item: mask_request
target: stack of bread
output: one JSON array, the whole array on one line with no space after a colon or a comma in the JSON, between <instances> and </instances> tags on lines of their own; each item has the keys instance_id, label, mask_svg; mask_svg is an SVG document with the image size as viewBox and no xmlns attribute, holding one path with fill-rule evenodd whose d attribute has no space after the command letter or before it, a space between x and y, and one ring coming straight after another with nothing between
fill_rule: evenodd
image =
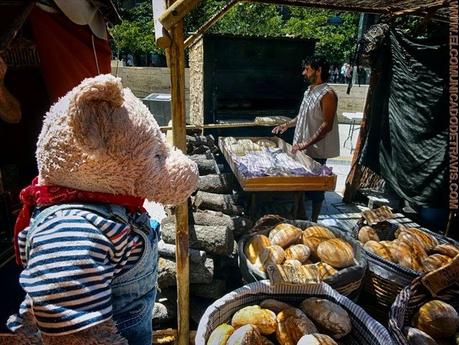
<instances>
[{"instance_id":1,"label":"stack of bread","mask_svg":"<svg viewBox=\"0 0 459 345\"><path fill-rule=\"evenodd\" d=\"M225 145L228 147L228 151L233 154L239 156L243 156L250 152L262 151L264 147L265 148L276 148L277 144L273 141L269 139L264 138L256 140L246 139L237 139L233 137L226 137L224 140Z\"/></svg>"},{"instance_id":2,"label":"stack of bread","mask_svg":"<svg viewBox=\"0 0 459 345\"><path fill-rule=\"evenodd\" d=\"M310 226L303 230L291 224L282 223L275 226L267 235L257 234L248 239L244 247L244 252L247 258L256 269L262 272L268 271L273 282L281 281L292 283L299 283L316 282L336 274L339 270L355 264L354 251L352 245L345 240L337 237L334 233L325 227L317 225ZM274 269L267 270L269 266Z\"/></svg>"},{"instance_id":3,"label":"stack of bread","mask_svg":"<svg viewBox=\"0 0 459 345\"><path fill-rule=\"evenodd\" d=\"M367 225L360 228L358 235L358 240L362 243L365 250L377 255L381 258L399 265L405 268L410 269L419 273L427 273L441 267L450 262L455 256L459 254L459 247L453 244L446 243L440 244L436 237L418 228L406 227L400 225L394 234L394 239L389 241L385 240L380 240L378 233L373 227Z\"/></svg>"},{"instance_id":4,"label":"stack of bread","mask_svg":"<svg viewBox=\"0 0 459 345\"><path fill-rule=\"evenodd\" d=\"M236 312L232 317L230 324L224 323L215 328L207 340L207 345L272 345L276 344L283 345L332 345L339 344L334 340L341 339L351 332L351 319L344 308L328 300L315 297L310 297L302 301L298 307L273 299L266 299L259 304L244 307Z\"/></svg>"},{"instance_id":5,"label":"stack of bread","mask_svg":"<svg viewBox=\"0 0 459 345\"><path fill-rule=\"evenodd\" d=\"M458 344L459 338L458 330L459 326L459 317L457 311L449 304L440 300L431 300L420 307L411 320L411 327L404 327L404 333L407 340L410 345L430 345L453 344Z\"/></svg>"}]
</instances>

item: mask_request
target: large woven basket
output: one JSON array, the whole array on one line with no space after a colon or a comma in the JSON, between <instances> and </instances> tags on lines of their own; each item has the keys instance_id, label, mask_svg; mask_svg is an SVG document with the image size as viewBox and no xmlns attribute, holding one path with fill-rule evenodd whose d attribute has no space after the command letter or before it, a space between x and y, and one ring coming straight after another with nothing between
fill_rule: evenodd
<instances>
[{"instance_id":1,"label":"large woven basket","mask_svg":"<svg viewBox=\"0 0 459 345\"><path fill-rule=\"evenodd\" d=\"M338 237L342 238L352 245L354 250L356 262L356 265L340 270L334 275L323 280L325 282L340 293L356 301L362 286L367 265L366 256L363 250L356 240L352 238L343 232L335 228L326 227ZM249 261L245 255L244 248L247 241L256 234L261 234L268 235L273 226L270 226L265 228L244 236L238 241L238 255L239 265L242 277L246 283L264 280L268 278L267 274L259 270ZM294 221L290 220L283 220L282 222L291 224L303 229L312 225L319 225L308 221L298 220Z\"/></svg>"},{"instance_id":2,"label":"large woven basket","mask_svg":"<svg viewBox=\"0 0 459 345\"><path fill-rule=\"evenodd\" d=\"M412 283L404 288L397 296L390 310L389 331L395 343L401 345L409 345L409 344L403 332L403 328L410 325L410 321L417 310L425 303L433 299L438 299L450 304L459 312L459 277L455 275L456 281L453 285L442 291L432 296L432 292L427 289L421 277L416 278ZM443 280L432 275L442 272L436 272L432 274L431 280L438 281ZM457 256L455 265L457 269L459 258Z\"/></svg>"},{"instance_id":3,"label":"large woven basket","mask_svg":"<svg viewBox=\"0 0 459 345\"><path fill-rule=\"evenodd\" d=\"M363 289L364 304L367 310L380 320L387 319L388 312L395 299L402 289L408 285L416 278L420 276L420 273L404 267L384 259L377 255L369 251L365 250L368 264L368 269L364 280ZM394 234L399 225L395 223L386 222L375 228L381 240L390 240L394 239ZM453 240L432 232L425 228L421 228L423 231L436 237L440 243L458 243ZM363 220L360 220L353 230L353 234L354 238L358 238L358 231L363 224Z\"/></svg>"},{"instance_id":4,"label":"large woven basket","mask_svg":"<svg viewBox=\"0 0 459 345\"><path fill-rule=\"evenodd\" d=\"M352 325L352 330L350 334L340 340L340 344L347 345L391 345L393 343L387 330L379 323L373 319L361 308L346 297L338 293L328 285L324 283L308 285L281 285L271 286L268 280L247 284L246 285L224 296L209 306L200 321L195 340L196 345L204 345L213 330L222 323L226 323L230 321L234 313L243 307L260 303L263 299L272 298L295 305L298 304L306 298L314 296L327 299L339 305L345 309L350 317Z\"/></svg>"}]
</instances>

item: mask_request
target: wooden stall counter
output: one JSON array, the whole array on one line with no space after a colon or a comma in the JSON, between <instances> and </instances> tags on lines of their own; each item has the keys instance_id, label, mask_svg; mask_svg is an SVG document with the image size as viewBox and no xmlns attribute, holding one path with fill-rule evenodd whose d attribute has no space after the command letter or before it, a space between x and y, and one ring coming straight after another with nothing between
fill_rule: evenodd
<instances>
[{"instance_id":1,"label":"wooden stall counter","mask_svg":"<svg viewBox=\"0 0 459 345\"><path fill-rule=\"evenodd\" d=\"M310 175L312 176L297 176L293 175L277 176L264 176L246 177L239 169L236 160L239 156L232 151L227 139L228 137L220 137L218 143L219 147L230 167L244 191L251 192L274 191L331 191L335 190L337 177L335 174L320 176ZM300 151L295 154L291 154L292 146L288 143L277 137L234 137L235 140L245 139L251 140L254 144L260 140L269 140L276 143L277 147L287 154L297 162L301 163L307 170L312 171L320 170L321 165L305 154Z\"/></svg>"}]
</instances>

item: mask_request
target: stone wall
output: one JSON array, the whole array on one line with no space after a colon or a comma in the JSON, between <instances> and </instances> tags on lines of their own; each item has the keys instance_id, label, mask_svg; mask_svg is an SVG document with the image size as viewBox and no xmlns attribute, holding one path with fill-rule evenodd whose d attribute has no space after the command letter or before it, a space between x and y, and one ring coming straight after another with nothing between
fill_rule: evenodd
<instances>
[{"instance_id":1,"label":"stone wall","mask_svg":"<svg viewBox=\"0 0 459 345\"><path fill-rule=\"evenodd\" d=\"M123 85L132 89L133 93L139 98L143 98L152 93L170 93L170 77L168 68L154 67L126 67L117 65L115 61L112 65L112 73L122 78ZM364 107L366 96L368 89L368 85L353 85L350 95L346 95L347 85L341 84L331 84L338 96L339 101L337 110L340 122L346 122L345 118L340 115L344 112L362 112ZM190 122L194 120L193 115L190 121L190 75L188 67L185 71L185 94L187 121ZM202 80L192 80L193 89L202 95ZM196 97L200 100L192 105L192 113L196 111L202 111L202 97ZM199 56L199 48L194 52Z\"/></svg>"}]
</instances>

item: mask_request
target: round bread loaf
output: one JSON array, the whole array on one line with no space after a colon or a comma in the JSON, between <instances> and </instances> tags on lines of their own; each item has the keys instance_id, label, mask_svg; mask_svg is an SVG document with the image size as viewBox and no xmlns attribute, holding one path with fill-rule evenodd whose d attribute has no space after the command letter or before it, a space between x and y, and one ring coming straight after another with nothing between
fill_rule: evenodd
<instances>
[{"instance_id":1,"label":"round bread loaf","mask_svg":"<svg viewBox=\"0 0 459 345\"><path fill-rule=\"evenodd\" d=\"M425 332L434 338L448 338L453 336L457 331L459 324L459 317L457 312L451 305L439 300L433 300L422 305L414 316L412 322L413 326Z\"/></svg>"},{"instance_id":2,"label":"round bread loaf","mask_svg":"<svg viewBox=\"0 0 459 345\"><path fill-rule=\"evenodd\" d=\"M301 337L306 334L317 332L317 329L313 322L299 309L291 307L283 310L277 314L277 320L276 337L280 345L285 345L296 344Z\"/></svg>"},{"instance_id":3,"label":"round bread loaf","mask_svg":"<svg viewBox=\"0 0 459 345\"><path fill-rule=\"evenodd\" d=\"M234 332L234 328L230 325L229 325L225 323L218 326L218 327L213 330L207 342L207 345L226 345L229 338L233 333Z\"/></svg>"},{"instance_id":4,"label":"round bread loaf","mask_svg":"<svg viewBox=\"0 0 459 345\"><path fill-rule=\"evenodd\" d=\"M326 240L325 239L317 237L305 237L303 236L302 240L304 245L306 245L309 249L312 257L317 258L317 247L318 247L320 243L321 243Z\"/></svg>"},{"instance_id":5,"label":"round bread loaf","mask_svg":"<svg viewBox=\"0 0 459 345\"><path fill-rule=\"evenodd\" d=\"M319 334L315 333L316 334L311 334L305 335L298 341L297 345L338 345L332 338L327 335L323 334Z\"/></svg>"},{"instance_id":6,"label":"round bread loaf","mask_svg":"<svg viewBox=\"0 0 459 345\"><path fill-rule=\"evenodd\" d=\"M229 338L226 345L262 345L262 337L256 326L251 324L247 324L235 330Z\"/></svg>"},{"instance_id":7,"label":"round bread loaf","mask_svg":"<svg viewBox=\"0 0 459 345\"><path fill-rule=\"evenodd\" d=\"M311 297L304 300L301 304L301 310L320 328L326 330L327 333L331 334L333 338L338 339L342 338L350 332L352 327L348 313L340 306L328 300L314 297Z\"/></svg>"},{"instance_id":8,"label":"round bread loaf","mask_svg":"<svg viewBox=\"0 0 459 345\"><path fill-rule=\"evenodd\" d=\"M284 260L285 256L283 248L277 245L272 245L263 249L262 254L261 252L260 260L263 266L265 266L269 264L281 264Z\"/></svg>"},{"instance_id":9,"label":"round bread loaf","mask_svg":"<svg viewBox=\"0 0 459 345\"><path fill-rule=\"evenodd\" d=\"M233 316L231 321L231 325L236 329L245 325L250 324L256 326L259 331L263 334L269 335L275 332L277 324L276 318L276 314L270 310L261 308L259 305L254 305L245 307L237 311Z\"/></svg>"},{"instance_id":10,"label":"round bread loaf","mask_svg":"<svg viewBox=\"0 0 459 345\"><path fill-rule=\"evenodd\" d=\"M327 239L332 239L337 237L328 229L322 226L316 225L314 225L307 228L303 231L303 237L317 237Z\"/></svg>"},{"instance_id":11,"label":"round bread loaf","mask_svg":"<svg viewBox=\"0 0 459 345\"><path fill-rule=\"evenodd\" d=\"M317 248L317 256L324 262L330 265L335 268L344 268L353 265L355 262L354 256L354 252L351 244L340 238L333 239L327 240L319 244Z\"/></svg>"},{"instance_id":12,"label":"round bread loaf","mask_svg":"<svg viewBox=\"0 0 459 345\"><path fill-rule=\"evenodd\" d=\"M437 245L433 250L434 253L437 253L448 256L451 258L453 258L457 255L459 255L459 248L456 246L452 244L439 244L441 245Z\"/></svg>"},{"instance_id":13,"label":"round bread loaf","mask_svg":"<svg viewBox=\"0 0 459 345\"><path fill-rule=\"evenodd\" d=\"M318 270L318 274L320 279L323 280L337 273L338 271L328 264L324 262L320 262L315 264Z\"/></svg>"},{"instance_id":14,"label":"round bread loaf","mask_svg":"<svg viewBox=\"0 0 459 345\"><path fill-rule=\"evenodd\" d=\"M284 249L288 247L293 244L299 243L302 234L302 230L290 224L284 223L280 224L276 225L276 227L270 232L269 237L270 240L273 245L278 245Z\"/></svg>"},{"instance_id":15,"label":"round bread loaf","mask_svg":"<svg viewBox=\"0 0 459 345\"><path fill-rule=\"evenodd\" d=\"M292 245L285 250L285 259L294 259L299 261L303 264L309 259L311 252L308 246L307 246L303 244L294 244L296 245Z\"/></svg>"},{"instance_id":16,"label":"round bread loaf","mask_svg":"<svg viewBox=\"0 0 459 345\"><path fill-rule=\"evenodd\" d=\"M268 237L264 235L257 234L250 238L246 243L244 251L247 258L252 264L254 264L258 261L260 261L260 256L264 248L265 248L271 245L271 243Z\"/></svg>"},{"instance_id":17,"label":"round bread loaf","mask_svg":"<svg viewBox=\"0 0 459 345\"><path fill-rule=\"evenodd\" d=\"M371 240L376 241L380 241L379 237L376 231L376 230L369 226L362 226L364 227L360 228L358 235L358 240L364 244L369 241Z\"/></svg>"}]
</instances>

